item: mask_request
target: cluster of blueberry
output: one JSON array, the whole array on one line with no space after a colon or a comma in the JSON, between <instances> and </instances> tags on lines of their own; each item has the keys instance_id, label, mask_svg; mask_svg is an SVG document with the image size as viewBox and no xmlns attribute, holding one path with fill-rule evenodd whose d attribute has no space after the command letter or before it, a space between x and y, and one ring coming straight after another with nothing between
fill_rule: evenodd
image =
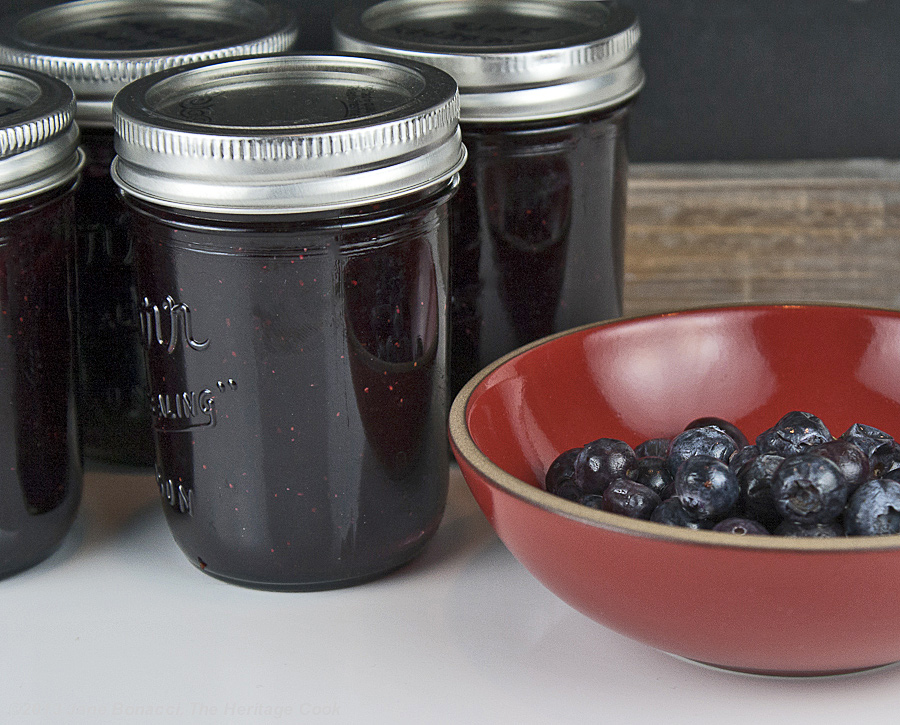
<instances>
[{"instance_id":1,"label":"cluster of blueberry","mask_svg":"<svg viewBox=\"0 0 900 725\"><path fill-rule=\"evenodd\" d=\"M806 412L792 411L758 436L752 445L735 425L718 417L697 418L675 437L650 439L633 448L619 439L603 438L559 454L544 476L546 491L597 509L671 525L744 534L825 537L900 534L900 445L888 434L869 425L855 424L836 439L818 417Z\"/></svg>"}]
</instances>

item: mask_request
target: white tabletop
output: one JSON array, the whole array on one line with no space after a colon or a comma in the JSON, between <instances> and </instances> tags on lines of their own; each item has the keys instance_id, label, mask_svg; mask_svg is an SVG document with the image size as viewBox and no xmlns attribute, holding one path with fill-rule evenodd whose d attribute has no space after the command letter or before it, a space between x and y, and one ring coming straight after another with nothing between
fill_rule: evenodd
<instances>
[{"instance_id":1,"label":"white tabletop","mask_svg":"<svg viewBox=\"0 0 900 725\"><path fill-rule=\"evenodd\" d=\"M354 588L314 593L269 593L244 589L215 580L194 568L177 548L168 531L151 475L138 472L90 471L81 516L63 548L43 564L0 583L0 723L361 723L545 724L558 723L842 723L894 722L900 699L900 667L893 666L862 674L820 679L774 679L726 673L679 660L611 632L568 607L534 580L497 540L454 467L448 511L434 540L416 562L386 578Z\"/></svg>"}]
</instances>

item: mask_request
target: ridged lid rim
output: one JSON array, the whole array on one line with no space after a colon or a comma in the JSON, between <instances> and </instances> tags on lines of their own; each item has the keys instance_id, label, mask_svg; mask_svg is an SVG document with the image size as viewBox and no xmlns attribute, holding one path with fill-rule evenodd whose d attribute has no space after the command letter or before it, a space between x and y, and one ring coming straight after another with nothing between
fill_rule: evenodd
<instances>
[{"instance_id":1,"label":"ridged lid rim","mask_svg":"<svg viewBox=\"0 0 900 725\"><path fill-rule=\"evenodd\" d=\"M333 18L334 46L341 51L384 54L429 63L451 74L460 85L462 121L496 122L547 119L610 108L633 98L646 82L638 54L641 27L634 10L617 2L586 2L582 0L383 0L371 6L348 5L340 8ZM509 20L509 31L493 29L497 36L478 42L478 28L464 31L471 34L463 43L460 28L468 20L474 26L480 12ZM529 40L516 39L515 20L538 25ZM440 32L445 25L454 31Z\"/></svg>"},{"instance_id":2,"label":"ridged lid rim","mask_svg":"<svg viewBox=\"0 0 900 725\"><path fill-rule=\"evenodd\" d=\"M83 164L83 155L79 147L79 130L74 120L75 100L72 90L59 80L25 69L0 67L0 102L12 107L0 116L0 202L6 203L26 198L49 190L74 178Z\"/></svg>"},{"instance_id":3,"label":"ridged lid rim","mask_svg":"<svg viewBox=\"0 0 900 725\"><path fill-rule=\"evenodd\" d=\"M458 124L459 98L455 82L447 74L429 66L383 58L335 54L266 56L195 64L154 74L132 83L116 96L114 107L117 155L111 173L121 188L139 199L191 211L230 214L282 214L328 210L379 202L420 191L449 180L466 161ZM404 99L392 107L341 119L256 125L234 122L218 123L204 110L209 103L221 103L232 119L237 102L245 88L267 88L272 99L294 94L304 103L304 83L328 83L331 73L340 89L389 88ZM188 118L173 116L175 107L189 110Z\"/></svg>"}]
</instances>

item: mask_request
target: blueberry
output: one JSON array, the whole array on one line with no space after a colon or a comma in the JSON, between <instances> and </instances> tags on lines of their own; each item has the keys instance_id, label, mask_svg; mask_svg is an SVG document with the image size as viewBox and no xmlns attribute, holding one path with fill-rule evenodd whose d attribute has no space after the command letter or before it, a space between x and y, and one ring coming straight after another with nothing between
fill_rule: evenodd
<instances>
[{"instance_id":1,"label":"blueberry","mask_svg":"<svg viewBox=\"0 0 900 725\"><path fill-rule=\"evenodd\" d=\"M661 502L656 508L651 516L651 521L663 524L688 528L696 530L706 529L711 526L708 522L695 516L687 511L682 504L679 498L673 496Z\"/></svg>"},{"instance_id":2,"label":"blueberry","mask_svg":"<svg viewBox=\"0 0 900 725\"><path fill-rule=\"evenodd\" d=\"M603 496L599 494L584 494L578 499L578 503L597 510L602 510L603 506Z\"/></svg>"},{"instance_id":3,"label":"blueberry","mask_svg":"<svg viewBox=\"0 0 900 725\"><path fill-rule=\"evenodd\" d=\"M775 530L775 535L797 538L834 538L844 536L844 527L839 522L835 521L826 523L804 524L788 520L784 520Z\"/></svg>"},{"instance_id":4,"label":"blueberry","mask_svg":"<svg viewBox=\"0 0 900 725\"><path fill-rule=\"evenodd\" d=\"M737 445L729 435L714 425L686 430L679 434L672 440L667 456L667 462L673 475L677 474L678 469L684 461L699 455L715 458L727 464L731 457L737 451Z\"/></svg>"},{"instance_id":5,"label":"blueberry","mask_svg":"<svg viewBox=\"0 0 900 725\"><path fill-rule=\"evenodd\" d=\"M838 438L833 440L818 444L809 448L808 452L828 458L838 465L852 491L857 487L870 478L870 466L869 459L861 448L848 440Z\"/></svg>"},{"instance_id":6,"label":"blueberry","mask_svg":"<svg viewBox=\"0 0 900 725\"><path fill-rule=\"evenodd\" d=\"M667 498L672 495L674 479L667 466L665 458L656 456L648 456L638 459L634 467L629 473L629 478L652 489L663 499Z\"/></svg>"},{"instance_id":7,"label":"blueberry","mask_svg":"<svg viewBox=\"0 0 900 725\"><path fill-rule=\"evenodd\" d=\"M743 432L735 425L729 421L718 417L710 416L695 419L686 426L685 430L711 426L717 427L731 437L739 449L749 444L749 442Z\"/></svg>"},{"instance_id":8,"label":"blueberry","mask_svg":"<svg viewBox=\"0 0 900 725\"><path fill-rule=\"evenodd\" d=\"M670 438L655 438L644 441L634 449L635 453L638 458L649 457L664 457L667 455L670 443Z\"/></svg>"},{"instance_id":9,"label":"blueberry","mask_svg":"<svg viewBox=\"0 0 900 725\"><path fill-rule=\"evenodd\" d=\"M733 454L728 462L731 470L737 474L743 466L751 461L760 455L759 448L754 444L743 446Z\"/></svg>"},{"instance_id":10,"label":"blueberry","mask_svg":"<svg viewBox=\"0 0 900 725\"><path fill-rule=\"evenodd\" d=\"M782 517L776 509L772 493L772 481L775 472L784 460L782 456L771 454L762 454L743 466L738 472L737 476L740 487L740 506L746 516L759 521L769 528L773 528L778 525Z\"/></svg>"},{"instance_id":11,"label":"blueberry","mask_svg":"<svg viewBox=\"0 0 900 725\"><path fill-rule=\"evenodd\" d=\"M713 528L714 531L725 532L740 535L769 535L769 531L761 523L751 519L736 517L730 517L716 524Z\"/></svg>"},{"instance_id":12,"label":"blueberry","mask_svg":"<svg viewBox=\"0 0 900 725\"><path fill-rule=\"evenodd\" d=\"M619 478L612 481L607 487L603 494L603 509L609 512L623 515L631 518L644 519L649 519L653 511L661 502L659 495L647 486L626 478Z\"/></svg>"},{"instance_id":13,"label":"blueberry","mask_svg":"<svg viewBox=\"0 0 900 725\"><path fill-rule=\"evenodd\" d=\"M573 481L575 476L574 463L582 448L573 448L563 452L555 458L548 468L545 475L544 486L546 491L556 494L558 489L564 481Z\"/></svg>"},{"instance_id":14,"label":"blueberry","mask_svg":"<svg viewBox=\"0 0 900 725\"><path fill-rule=\"evenodd\" d=\"M676 494L687 511L695 517L711 520L720 519L732 512L739 497L739 486L736 476L722 460L706 455L694 455L682 464L676 473L674 486Z\"/></svg>"},{"instance_id":15,"label":"blueberry","mask_svg":"<svg viewBox=\"0 0 900 725\"><path fill-rule=\"evenodd\" d=\"M847 535L883 535L900 533L900 482L889 479L874 479L863 484L851 496L844 513L844 526Z\"/></svg>"},{"instance_id":16,"label":"blueberry","mask_svg":"<svg viewBox=\"0 0 900 725\"><path fill-rule=\"evenodd\" d=\"M582 491L574 479L567 478L561 480L552 493L555 495L570 501L579 501L583 495Z\"/></svg>"},{"instance_id":17,"label":"blueberry","mask_svg":"<svg viewBox=\"0 0 900 725\"><path fill-rule=\"evenodd\" d=\"M580 486L583 493L593 493L602 494L611 481L617 478L626 476L628 471L633 467L637 459L633 449L626 443L618 439L600 438L584 446L576 458L574 466L576 483Z\"/></svg>"},{"instance_id":18,"label":"blueberry","mask_svg":"<svg viewBox=\"0 0 900 725\"><path fill-rule=\"evenodd\" d=\"M771 486L774 503L777 511L787 520L805 524L825 523L835 520L841 513L849 495L849 487L838 465L826 458L808 453L800 453L786 458L774 473Z\"/></svg>"},{"instance_id":19,"label":"blueberry","mask_svg":"<svg viewBox=\"0 0 900 725\"><path fill-rule=\"evenodd\" d=\"M871 478L879 478L883 477L888 473L896 469L900 468L900 445L895 441L890 441L876 447L871 454L869 458Z\"/></svg>"},{"instance_id":20,"label":"blueberry","mask_svg":"<svg viewBox=\"0 0 900 725\"><path fill-rule=\"evenodd\" d=\"M812 414L800 411L792 411L783 416L776 424L759 435L756 440L756 444L759 448L761 453L772 453L785 456L800 453L808 447L831 440L833 436L822 421Z\"/></svg>"},{"instance_id":21,"label":"blueberry","mask_svg":"<svg viewBox=\"0 0 900 725\"><path fill-rule=\"evenodd\" d=\"M880 446L886 443L890 443L894 441L893 437L877 428L868 425L855 423L839 437L858 446L863 450L867 457L871 457L874 451Z\"/></svg>"}]
</instances>

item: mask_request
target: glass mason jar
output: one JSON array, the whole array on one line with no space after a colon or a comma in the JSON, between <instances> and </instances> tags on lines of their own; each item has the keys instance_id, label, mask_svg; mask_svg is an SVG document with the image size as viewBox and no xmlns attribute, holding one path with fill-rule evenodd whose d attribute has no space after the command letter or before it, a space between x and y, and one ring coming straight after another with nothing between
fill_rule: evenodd
<instances>
[{"instance_id":1,"label":"glass mason jar","mask_svg":"<svg viewBox=\"0 0 900 725\"><path fill-rule=\"evenodd\" d=\"M77 0L7 16L0 25L0 63L33 68L63 80L74 89L77 99L77 120L87 161L76 197L78 238L77 273L77 321L79 408L82 442L87 458L121 464L149 466L153 463L153 442L134 279L133 256L125 229L125 213L108 170L113 157L112 101L116 92L130 81L157 70L211 58L254 55L285 50L296 40L294 18L282 7L264 0L158 0L141 4L130 0Z\"/></svg>"},{"instance_id":2,"label":"glass mason jar","mask_svg":"<svg viewBox=\"0 0 900 725\"><path fill-rule=\"evenodd\" d=\"M448 205L466 156L458 127L458 87L446 73L422 64L325 54L233 60L163 72L132 83L115 98L118 155L111 168L130 210L157 451L156 471L167 518L175 539L193 564L214 577L256 588L301 590L341 587L379 576L413 559L435 532L444 510L448 485L446 359Z\"/></svg>"},{"instance_id":3,"label":"glass mason jar","mask_svg":"<svg viewBox=\"0 0 900 725\"><path fill-rule=\"evenodd\" d=\"M0 578L40 563L58 547L73 523L82 493L82 467L75 412L73 361L74 353L72 314L75 237L73 197L83 160L74 119L75 103L72 91L62 82L32 71L0 66Z\"/></svg>"},{"instance_id":4,"label":"glass mason jar","mask_svg":"<svg viewBox=\"0 0 900 725\"><path fill-rule=\"evenodd\" d=\"M451 391L454 396L476 371L513 349L551 333L622 314L624 226L627 173L626 133L628 111L644 80L637 53L640 27L633 11L617 3L570 0L387 0L364 6L347 4L334 17L335 48L344 51L374 53L417 60L443 69L458 81L461 97L461 126L469 157L452 210L451 257Z\"/></svg>"}]
</instances>

